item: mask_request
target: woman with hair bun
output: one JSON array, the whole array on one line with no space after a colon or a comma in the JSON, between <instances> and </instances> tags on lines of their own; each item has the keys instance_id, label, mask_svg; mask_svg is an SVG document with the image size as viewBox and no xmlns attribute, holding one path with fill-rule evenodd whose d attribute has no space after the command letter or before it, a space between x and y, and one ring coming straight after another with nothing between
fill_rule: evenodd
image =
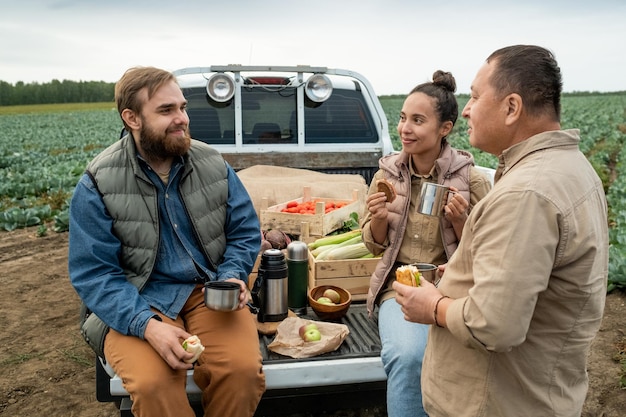
<instances>
[{"instance_id":1,"label":"woman with hair bun","mask_svg":"<svg viewBox=\"0 0 626 417\"><path fill-rule=\"evenodd\" d=\"M375 305L379 307L378 323L382 346L381 357L387 377L387 411L389 417L406 416L426 416L422 404L420 375L429 325L414 323L405 320L404 314L396 300L392 286L398 266L419 262L440 265L447 263L457 247L467 215L474 205L487 194L491 187L490 179L475 168L473 157L469 152L452 148L446 141L458 117L458 105L455 95L456 85L454 77L449 72L435 71L433 81L417 85L404 100L397 129L402 143L402 151L380 158L378 171L373 178L366 202L367 210L361 224L365 244L373 254L382 256L371 278L367 301L368 312L372 315ZM457 192L450 199L442 216L428 216L418 212L421 186L426 182L442 184ZM384 193L378 191L376 182L382 178L391 183L397 196L391 203Z\"/></svg>"}]
</instances>

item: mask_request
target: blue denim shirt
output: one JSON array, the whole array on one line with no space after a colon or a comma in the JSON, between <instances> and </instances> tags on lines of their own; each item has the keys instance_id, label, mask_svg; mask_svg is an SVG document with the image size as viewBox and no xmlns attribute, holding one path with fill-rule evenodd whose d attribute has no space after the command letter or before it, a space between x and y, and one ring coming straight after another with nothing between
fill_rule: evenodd
<instances>
[{"instance_id":1,"label":"blue denim shirt","mask_svg":"<svg viewBox=\"0 0 626 417\"><path fill-rule=\"evenodd\" d=\"M71 282L83 302L108 325L122 334L134 335L142 338L149 319L153 317L152 307L173 319L178 315L195 286L205 280L224 280L230 278L238 278L246 282L260 248L260 223L247 192L232 168L227 165L228 194L225 234L227 241L223 262L219 264L216 271L212 271L204 254L195 240L191 225L178 191L178 186L183 166L182 158L172 165L168 184L164 184L158 176L140 157L140 165L154 184L158 195L160 239L156 263L149 280L141 293L127 280L119 263L122 244L112 232L112 220L95 186L88 175L83 175L74 192L70 206L69 269Z\"/></svg>"}]
</instances>

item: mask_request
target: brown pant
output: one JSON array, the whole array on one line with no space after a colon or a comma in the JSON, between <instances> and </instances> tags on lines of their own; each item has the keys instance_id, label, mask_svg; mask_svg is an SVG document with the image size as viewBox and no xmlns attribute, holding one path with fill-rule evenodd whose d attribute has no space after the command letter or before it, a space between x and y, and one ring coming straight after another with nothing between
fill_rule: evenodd
<instances>
[{"instance_id":1,"label":"brown pant","mask_svg":"<svg viewBox=\"0 0 626 417\"><path fill-rule=\"evenodd\" d=\"M194 367L194 380L201 390L205 417L252 416L266 388L256 326L252 314L246 309L230 312L217 312L207 309L204 305L203 295L200 286L194 290L177 319L172 320L158 313L164 322L186 329L189 333L198 335L206 349ZM185 389L186 371L172 369L153 349L149 343L134 336L125 336L111 329L105 340L105 356L112 367L122 380L133 401L132 411L135 416L194 417L194 413L188 401Z\"/></svg>"}]
</instances>

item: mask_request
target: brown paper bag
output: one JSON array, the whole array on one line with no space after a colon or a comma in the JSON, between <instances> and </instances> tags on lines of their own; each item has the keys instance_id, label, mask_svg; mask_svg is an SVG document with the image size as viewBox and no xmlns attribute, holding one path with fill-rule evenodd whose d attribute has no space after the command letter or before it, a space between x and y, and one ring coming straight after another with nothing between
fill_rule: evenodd
<instances>
[{"instance_id":1,"label":"brown paper bag","mask_svg":"<svg viewBox=\"0 0 626 417\"><path fill-rule=\"evenodd\" d=\"M320 321L307 320L297 317L287 317L278 325L276 337L268 346L271 351L294 358L304 358L311 357L336 350L342 343L349 333L348 327L343 324L331 323ZM322 336L320 341L312 342L305 342L299 335L299 327L309 323L315 323L320 331Z\"/></svg>"}]
</instances>

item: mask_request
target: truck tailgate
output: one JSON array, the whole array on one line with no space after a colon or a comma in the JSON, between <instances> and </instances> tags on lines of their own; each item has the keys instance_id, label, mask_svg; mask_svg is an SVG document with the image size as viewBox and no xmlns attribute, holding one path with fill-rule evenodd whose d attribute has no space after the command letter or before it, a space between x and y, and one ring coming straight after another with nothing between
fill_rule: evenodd
<instances>
[{"instance_id":1,"label":"truck tailgate","mask_svg":"<svg viewBox=\"0 0 626 417\"><path fill-rule=\"evenodd\" d=\"M266 385L268 391L285 389L342 385L349 385L363 383L385 381L386 377L380 358L381 345L376 317L368 318L367 311L364 304L353 304L340 322L348 326L350 332L340 347L335 351L310 358L295 359L271 352L266 346L274 339L273 335L259 335L259 341L263 359L263 368L266 375ZM128 394L122 385L122 381L117 375L112 375L109 386L111 396L127 396ZM192 371L188 372L187 393L197 395L200 391L193 381ZM307 314L303 318L319 320L309 307ZM113 374L110 368L106 372Z\"/></svg>"},{"instance_id":2,"label":"truck tailgate","mask_svg":"<svg viewBox=\"0 0 626 417\"><path fill-rule=\"evenodd\" d=\"M381 342L378 334L377 319L368 317L366 308L364 304L353 304L340 322L348 326L350 332L340 347L335 351L310 358L295 359L271 352L267 347L275 336L260 335L260 342L263 358L263 364L268 390L275 389L313 387L382 381L386 379L380 358ZM313 320L319 320L309 308L307 315L303 317Z\"/></svg>"}]
</instances>

